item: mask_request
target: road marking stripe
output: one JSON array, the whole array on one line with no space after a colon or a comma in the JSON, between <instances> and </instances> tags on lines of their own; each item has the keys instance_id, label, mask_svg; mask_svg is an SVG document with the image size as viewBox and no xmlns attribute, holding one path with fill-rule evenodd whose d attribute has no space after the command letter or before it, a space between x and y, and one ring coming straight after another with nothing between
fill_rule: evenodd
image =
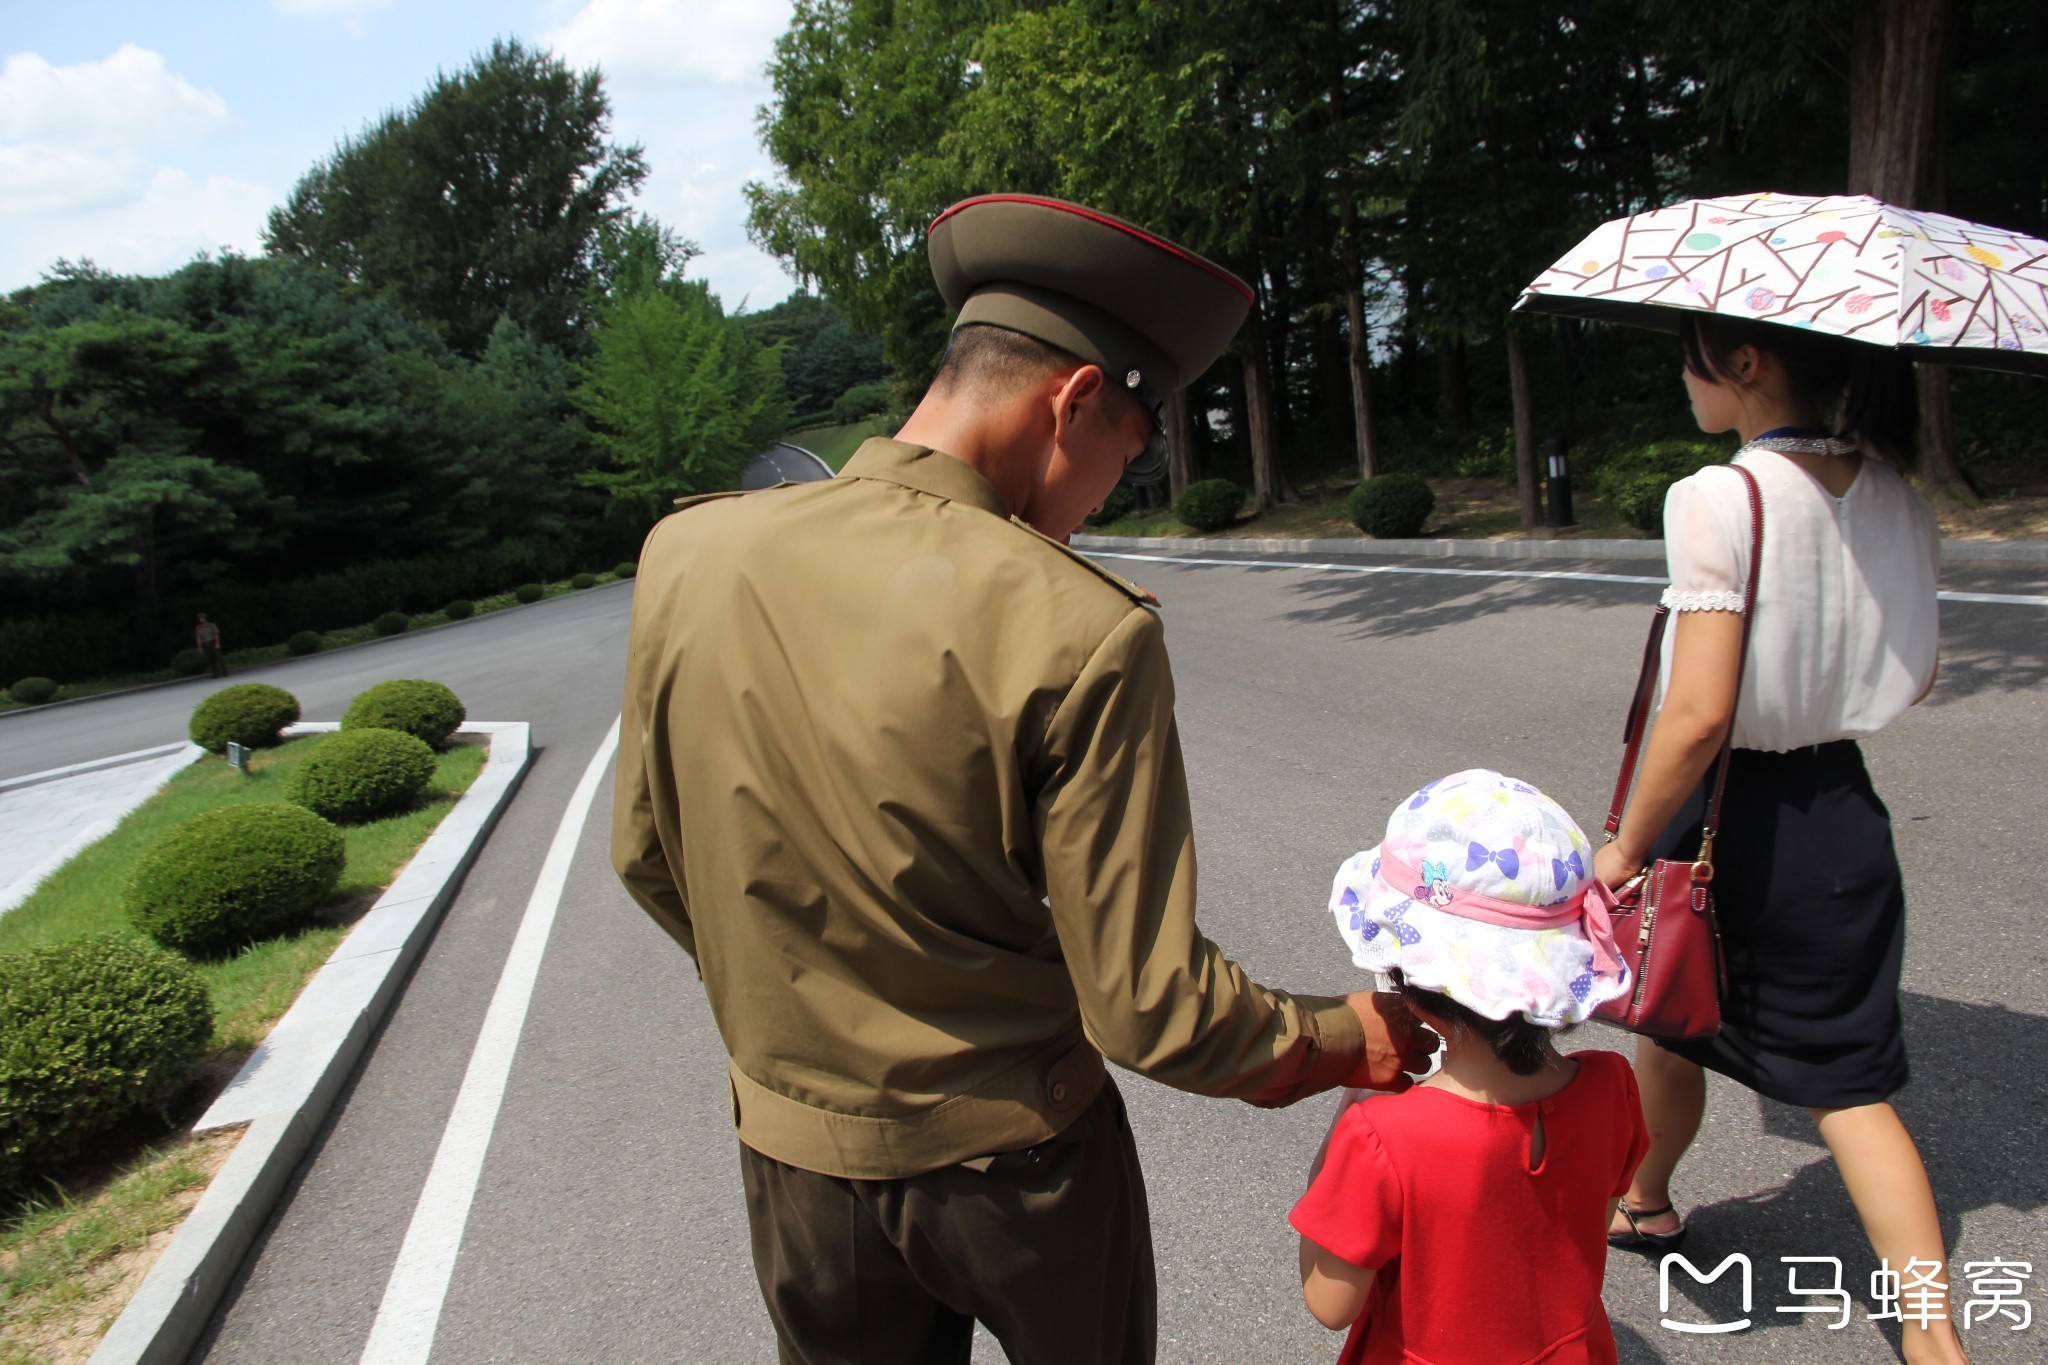
<instances>
[{"instance_id":1,"label":"road marking stripe","mask_svg":"<svg viewBox=\"0 0 2048 1365\"><path fill-rule=\"evenodd\" d=\"M1503 579L1548 579L1662 587L1668 585L1668 578L1573 571L1451 568L1278 560L1225 559L1166 556L1083 550L1091 558L1177 565L1289 569L1364 574L1393 574ZM2048 607L2048 596L1941 591L1937 594L1940 601Z\"/></svg>"},{"instance_id":2,"label":"road marking stripe","mask_svg":"<svg viewBox=\"0 0 2048 1365\"><path fill-rule=\"evenodd\" d=\"M616 718L572 795L549 848L510 951L361 1358L363 1365L421 1365L428 1359L441 1312L548 939L586 820L618 741L620 724Z\"/></svg>"}]
</instances>

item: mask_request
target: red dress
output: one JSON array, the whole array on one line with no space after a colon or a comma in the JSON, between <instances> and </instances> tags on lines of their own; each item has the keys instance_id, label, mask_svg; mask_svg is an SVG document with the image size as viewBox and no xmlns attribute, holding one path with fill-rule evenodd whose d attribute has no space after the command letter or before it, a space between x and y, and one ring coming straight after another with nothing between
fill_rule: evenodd
<instances>
[{"instance_id":1,"label":"red dress","mask_svg":"<svg viewBox=\"0 0 2048 1365\"><path fill-rule=\"evenodd\" d=\"M1322 1169L1289 1217L1296 1231L1343 1260L1378 1271L1362 1316L1346 1340L1338 1365L1614 1365L1617 1350L1601 1300L1611 1203L1623 1194L1649 1146L1635 1080L1626 1058L1609 1051L1572 1053L1579 1071L1558 1093L1544 1100L1513 1106L1484 1104L1430 1086L1353 1105L1337 1122ZM1533 1126L1540 1113L1545 1128L1545 1158L1533 1171L1527 1165Z\"/></svg>"}]
</instances>

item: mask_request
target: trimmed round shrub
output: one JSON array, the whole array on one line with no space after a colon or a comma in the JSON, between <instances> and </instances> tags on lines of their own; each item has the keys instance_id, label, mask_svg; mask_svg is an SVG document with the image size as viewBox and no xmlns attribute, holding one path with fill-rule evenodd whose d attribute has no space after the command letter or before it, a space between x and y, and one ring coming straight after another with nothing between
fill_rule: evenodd
<instances>
[{"instance_id":1,"label":"trimmed round shrub","mask_svg":"<svg viewBox=\"0 0 2048 1365\"><path fill-rule=\"evenodd\" d=\"M617 579L622 580L634 578L637 573L637 563L633 561L623 561L614 567L613 576Z\"/></svg>"},{"instance_id":2,"label":"trimmed round shrub","mask_svg":"<svg viewBox=\"0 0 2048 1365\"><path fill-rule=\"evenodd\" d=\"M269 747L278 743L283 729L301 719L300 704L291 693L269 684L249 683L228 686L208 696L192 711L188 729L190 740L213 753L224 753L230 741L251 747Z\"/></svg>"},{"instance_id":3,"label":"trimmed round shrub","mask_svg":"<svg viewBox=\"0 0 2048 1365\"><path fill-rule=\"evenodd\" d=\"M222 807L191 818L162 835L137 862L124 893L124 909L135 926L162 945L196 957L223 957L248 943L286 933L304 924L311 910L330 893L340 877L346 858L344 835L330 821L296 804L266 803Z\"/></svg>"},{"instance_id":4,"label":"trimmed round shrub","mask_svg":"<svg viewBox=\"0 0 2048 1365\"><path fill-rule=\"evenodd\" d=\"M514 591L514 597L521 603L531 603L539 601L545 594L545 589L538 583L528 583L518 586Z\"/></svg>"},{"instance_id":5,"label":"trimmed round shrub","mask_svg":"<svg viewBox=\"0 0 2048 1365\"><path fill-rule=\"evenodd\" d=\"M50 678L33 676L18 680L8 690L9 698L18 703L31 706L44 704L50 700L58 689L58 684Z\"/></svg>"},{"instance_id":6,"label":"trimmed round shrub","mask_svg":"<svg viewBox=\"0 0 2048 1365\"><path fill-rule=\"evenodd\" d=\"M295 632L286 642L286 647L289 654L296 657L307 656L321 651L324 646L324 639L320 633L309 630Z\"/></svg>"},{"instance_id":7,"label":"trimmed round shrub","mask_svg":"<svg viewBox=\"0 0 2048 1365\"><path fill-rule=\"evenodd\" d=\"M1131 488L1119 483L1105 498L1100 511L1090 514L1086 520L1090 526L1102 526L1131 515L1136 510L1136 498Z\"/></svg>"},{"instance_id":8,"label":"trimmed round shrub","mask_svg":"<svg viewBox=\"0 0 2048 1365\"><path fill-rule=\"evenodd\" d=\"M1184 491L1173 507L1176 517L1185 524L1198 530L1211 530L1221 528L1236 519L1244 499L1244 492L1230 481L1218 478L1193 482Z\"/></svg>"},{"instance_id":9,"label":"trimmed round shrub","mask_svg":"<svg viewBox=\"0 0 2048 1365\"><path fill-rule=\"evenodd\" d=\"M374 819L409 806L431 778L435 767L434 751L423 741L402 731L364 727L340 732L320 742L292 771L285 792L291 801L328 820L349 823Z\"/></svg>"},{"instance_id":10,"label":"trimmed round shrub","mask_svg":"<svg viewBox=\"0 0 2048 1365\"><path fill-rule=\"evenodd\" d=\"M405 613L397 611L389 611L378 616L371 625L377 635L387 637L406 632L411 626L411 617Z\"/></svg>"},{"instance_id":11,"label":"trimmed round shrub","mask_svg":"<svg viewBox=\"0 0 2048 1365\"><path fill-rule=\"evenodd\" d=\"M1371 537L1382 539L1411 538L1418 535L1435 507L1435 493L1420 475L1408 471L1380 475L1360 483L1348 496L1346 506L1350 519Z\"/></svg>"},{"instance_id":12,"label":"trimmed round shrub","mask_svg":"<svg viewBox=\"0 0 2048 1365\"><path fill-rule=\"evenodd\" d=\"M580 572L570 580L572 588L578 590L588 589L596 584L597 580L595 576L587 572Z\"/></svg>"},{"instance_id":13,"label":"trimmed round shrub","mask_svg":"<svg viewBox=\"0 0 2048 1365\"><path fill-rule=\"evenodd\" d=\"M451 621L468 619L475 614L475 606L473 602L467 599L458 599L449 603L443 610L443 614Z\"/></svg>"},{"instance_id":14,"label":"trimmed round shrub","mask_svg":"<svg viewBox=\"0 0 2048 1365\"><path fill-rule=\"evenodd\" d=\"M1724 459L1724 451L1710 443L1686 440L1665 440L1609 460L1599 468L1594 479L1596 490L1607 507L1632 525L1650 535L1661 537L1664 502L1670 486L1706 465Z\"/></svg>"},{"instance_id":15,"label":"trimmed round shrub","mask_svg":"<svg viewBox=\"0 0 2048 1365\"><path fill-rule=\"evenodd\" d=\"M205 653L196 648L186 648L175 652L170 661L170 671L182 677L195 676L207 670L207 659Z\"/></svg>"},{"instance_id":16,"label":"trimmed round shrub","mask_svg":"<svg viewBox=\"0 0 2048 1365\"><path fill-rule=\"evenodd\" d=\"M104 935L0 955L0 1186L18 1190L43 1172L78 1158L100 1137L134 1115L164 1104L193 1074L213 1033L213 1009L199 972L173 954L127 935Z\"/></svg>"},{"instance_id":17,"label":"trimmed round shrub","mask_svg":"<svg viewBox=\"0 0 2048 1365\"><path fill-rule=\"evenodd\" d=\"M454 692L441 683L425 680L401 679L379 683L354 697L341 719L341 730L378 729L402 731L435 748L442 747L466 717L466 709Z\"/></svg>"}]
</instances>

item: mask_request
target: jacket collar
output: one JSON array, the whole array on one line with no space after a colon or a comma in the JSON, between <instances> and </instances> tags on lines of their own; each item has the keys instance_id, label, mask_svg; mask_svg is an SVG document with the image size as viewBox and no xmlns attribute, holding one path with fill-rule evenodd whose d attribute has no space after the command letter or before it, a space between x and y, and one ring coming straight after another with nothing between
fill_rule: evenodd
<instances>
[{"instance_id":1,"label":"jacket collar","mask_svg":"<svg viewBox=\"0 0 2048 1365\"><path fill-rule=\"evenodd\" d=\"M1011 515L992 486L981 475L959 459L939 451L886 438L871 438L862 444L842 469L842 476L887 481L940 497L979 508L1007 520Z\"/></svg>"}]
</instances>

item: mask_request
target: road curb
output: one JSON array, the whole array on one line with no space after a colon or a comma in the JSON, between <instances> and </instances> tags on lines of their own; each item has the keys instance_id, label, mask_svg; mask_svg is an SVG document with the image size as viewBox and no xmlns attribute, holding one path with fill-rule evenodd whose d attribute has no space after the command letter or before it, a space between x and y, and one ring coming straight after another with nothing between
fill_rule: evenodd
<instances>
[{"instance_id":1,"label":"road curb","mask_svg":"<svg viewBox=\"0 0 2048 1365\"><path fill-rule=\"evenodd\" d=\"M1452 558L1665 560L1664 541L1647 539L1507 540L1376 540L1364 538L1302 538L1140 537L1074 535L1070 543L1074 549L1090 550L1187 551ZM1980 541L1943 540L1941 552L1942 564L2005 563L2048 564L2048 541Z\"/></svg>"},{"instance_id":2,"label":"road curb","mask_svg":"<svg viewBox=\"0 0 2048 1365\"><path fill-rule=\"evenodd\" d=\"M168 756L180 750L190 750L190 760L195 760L207 752L199 746L186 741L179 741L91 761L46 770L0 781L0 792L8 791Z\"/></svg>"},{"instance_id":3,"label":"road curb","mask_svg":"<svg viewBox=\"0 0 2048 1365\"><path fill-rule=\"evenodd\" d=\"M234 1150L90 1358L91 1365L176 1365L186 1358L350 1075L364 1047L532 762L531 726L522 722L469 722L456 733L488 734L492 749L484 769L395 880L338 947L195 1127L196 1132L248 1125ZM307 723L286 731L293 736L335 730L334 723Z\"/></svg>"},{"instance_id":4,"label":"road curb","mask_svg":"<svg viewBox=\"0 0 2048 1365\"><path fill-rule=\"evenodd\" d=\"M594 584L590 589L575 589L531 603L518 603L479 615L405 631L391 636L381 636L321 650L309 655L286 657L244 667L252 671L319 659L358 649L414 638L439 631L497 618L521 610L549 605L565 598L587 595L608 588L631 583L636 579L618 579L610 582ZM203 681L195 676L134 685L81 697L70 698L0 712L0 724L12 718L44 713L55 709Z\"/></svg>"}]
</instances>

